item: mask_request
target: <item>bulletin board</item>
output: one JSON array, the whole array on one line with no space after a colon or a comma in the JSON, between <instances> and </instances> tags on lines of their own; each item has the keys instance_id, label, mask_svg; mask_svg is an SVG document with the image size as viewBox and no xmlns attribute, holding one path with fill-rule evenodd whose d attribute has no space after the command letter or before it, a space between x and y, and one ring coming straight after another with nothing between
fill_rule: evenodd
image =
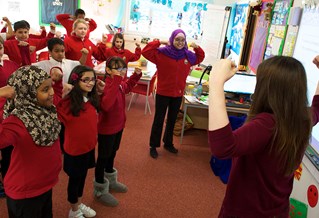
<instances>
[{"instance_id":1,"label":"bulletin board","mask_svg":"<svg viewBox=\"0 0 319 218\"><path fill-rule=\"evenodd\" d=\"M264 56L264 59L267 59L273 56L278 55L282 55L283 48L285 40L288 23L289 12L293 2L293 0L276 0L274 4L273 13L271 22L268 35L266 48Z\"/></svg>"},{"instance_id":2,"label":"bulletin board","mask_svg":"<svg viewBox=\"0 0 319 218\"><path fill-rule=\"evenodd\" d=\"M273 3L274 0L264 0L262 4L261 12L260 12L256 22L257 22L254 34L251 54L250 59L248 65L250 69L253 73L257 73L257 68L261 62L262 62L266 45L266 40L268 32L269 26L270 26L271 14Z\"/></svg>"},{"instance_id":3,"label":"bulletin board","mask_svg":"<svg viewBox=\"0 0 319 218\"><path fill-rule=\"evenodd\" d=\"M80 0L39 0L39 7L40 21L40 25L44 25L52 23L59 24L60 24L56 19L56 15L59 14L69 14L74 15L76 9L80 7Z\"/></svg>"}]
</instances>

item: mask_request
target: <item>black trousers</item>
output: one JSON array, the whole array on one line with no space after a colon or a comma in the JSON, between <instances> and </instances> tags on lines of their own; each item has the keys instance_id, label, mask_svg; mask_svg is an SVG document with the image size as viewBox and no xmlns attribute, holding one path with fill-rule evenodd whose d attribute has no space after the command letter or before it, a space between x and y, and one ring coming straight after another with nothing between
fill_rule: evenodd
<instances>
[{"instance_id":1,"label":"black trousers","mask_svg":"<svg viewBox=\"0 0 319 218\"><path fill-rule=\"evenodd\" d=\"M52 189L39 196L31 198L15 200L7 196L7 203L9 218L51 218L53 217L52 208Z\"/></svg>"},{"instance_id":2,"label":"black trousers","mask_svg":"<svg viewBox=\"0 0 319 218\"><path fill-rule=\"evenodd\" d=\"M78 198L82 197L86 178L87 174L87 170L85 174L86 175L76 176L69 176L68 186L67 189L68 197L68 201L72 204L74 204L78 202Z\"/></svg>"},{"instance_id":3,"label":"black trousers","mask_svg":"<svg viewBox=\"0 0 319 218\"><path fill-rule=\"evenodd\" d=\"M12 144L11 146L6 147L1 149L0 152L1 150L1 156L2 158L0 162L1 168L1 173L3 180L7 172L10 165L11 157L11 155L13 148Z\"/></svg>"},{"instance_id":4,"label":"black trousers","mask_svg":"<svg viewBox=\"0 0 319 218\"><path fill-rule=\"evenodd\" d=\"M163 141L166 146L170 146L173 145L173 132L178 113L181 105L182 99L182 97L169 97L156 94L155 109L155 113L151 131L150 140L150 146L153 147L160 147L160 143L162 134L163 126L166 113L167 111L167 121L163 139Z\"/></svg>"},{"instance_id":5,"label":"black trousers","mask_svg":"<svg viewBox=\"0 0 319 218\"><path fill-rule=\"evenodd\" d=\"M123 130L122 130L118 132L118 133L110 135L106 135L98 134L98 156L95 169L95 178L96 182L100 183L104 183L104 172L111 173L113 172L114 160L118 149L119 149L122 136Z\"/></svg>"}]
</instances>

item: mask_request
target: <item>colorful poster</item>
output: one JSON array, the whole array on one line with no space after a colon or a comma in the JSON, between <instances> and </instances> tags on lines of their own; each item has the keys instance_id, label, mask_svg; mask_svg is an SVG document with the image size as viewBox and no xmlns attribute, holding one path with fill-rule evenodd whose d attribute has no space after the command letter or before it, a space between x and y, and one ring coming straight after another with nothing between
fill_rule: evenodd
<instances>
[{"instance_id":1,"label":"colorful poster","mask_svg":"<svg viewBox=\"0 0 319 218\"><path fill-rule=\"evenodd\" d=\"M231 50L239 56L241 52L243 41L245 35L245 31L247 23L247 18L248 14L249 4L237 4L236 6L235 15L232 26L230 42L231 48Z\"/></svg>"},{"instance_id":2,"label":"colorful poster","mask_svg":"<svg viewBox=\"0 0 319 218\"><path fill-rule=\"evenodd\" d=\"M273 56L278 55L282 55L283 48L285 40L286 32L288 24L287 24L290 8L293 2L293 0L276 0L275 5L273 10L273 14L271 22L271 26L270 26L268 35L267 44L264 56L264 59L267 59Z\"/></svg>"},{"instance_id":3,"label":"colorful poster","mask_svg":"<svg viewBox=\"0 0 319 218\"><path fill-rule=\"evenodd\" d=\"M263 56L266 44L266 41L268 30L270 23L270 16L272 8L273 5L272 0L268 1L264 1L262 4L262 9L257 20L256 28L255 33L250 60L249 63L249 67L252 72L256 73L258 65L262 62L263 58Z\"/></svg>"}]
</instances>

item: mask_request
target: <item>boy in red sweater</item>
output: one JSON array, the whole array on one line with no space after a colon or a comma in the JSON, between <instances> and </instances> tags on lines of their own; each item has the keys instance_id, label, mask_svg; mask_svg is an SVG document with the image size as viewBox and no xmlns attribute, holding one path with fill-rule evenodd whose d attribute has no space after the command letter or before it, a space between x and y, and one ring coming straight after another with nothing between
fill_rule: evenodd
<instances>
[{"instance_id":1,"label":"boy in red sweater","mask_svg":"<svg viewBox=\"0 0 319 218\"><path fill-rule=\"evenodd\" d=\"M89 31L87 33L88 38L90 33L90 32L94 31L97 27L97 25L95 21L93 19L85 17L85 11L81 9L77 9L75 12L74 16L70 14L60 14L56 15L56 18L66 30L67 32L67 36L71 36L73 29L73 24L75 20L79 19L83 19L87 22L88 22L89 27Z\"/></svg>"},{"instance_id":2,"label":"boy in red sweater","mask_svg":"<svg viewBox=\"0 0 319 218\"><path fill-rule=\"evenodd\" d=\"M28 22L24 20L22 20L14 23L14 27L15 39L5 41L4 45L4 49L5 53L9 56L9 59L15 62L20 66L29 65L32 63L36 62L36 51L40 50L46 47L48 38L54 38L55 30L55 24L51 23L50 26L50 32L46 38L42 39L33 39L29 38L29 32L30 26Z\"/></svg>"}]
</instances>

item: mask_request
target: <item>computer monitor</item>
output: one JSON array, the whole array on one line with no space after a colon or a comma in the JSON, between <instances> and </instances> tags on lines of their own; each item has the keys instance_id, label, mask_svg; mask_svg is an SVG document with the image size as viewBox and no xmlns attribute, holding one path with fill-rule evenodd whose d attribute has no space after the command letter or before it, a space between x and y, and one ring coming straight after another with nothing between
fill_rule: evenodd
<instances>
[{"instance_id":1,"label":"computer monitor","mask_svg":"<svg viewBox=\"0 0 319 218\"><path fill-rule=\"evenodd\" d=\"M248 74L244 74L236 73L233 77L226 82L224 86L224 90L225 92L229 92L241 94L253 94L255 89L256 81L256 76L254 75Z\"/></svg>"}]
</instances>

